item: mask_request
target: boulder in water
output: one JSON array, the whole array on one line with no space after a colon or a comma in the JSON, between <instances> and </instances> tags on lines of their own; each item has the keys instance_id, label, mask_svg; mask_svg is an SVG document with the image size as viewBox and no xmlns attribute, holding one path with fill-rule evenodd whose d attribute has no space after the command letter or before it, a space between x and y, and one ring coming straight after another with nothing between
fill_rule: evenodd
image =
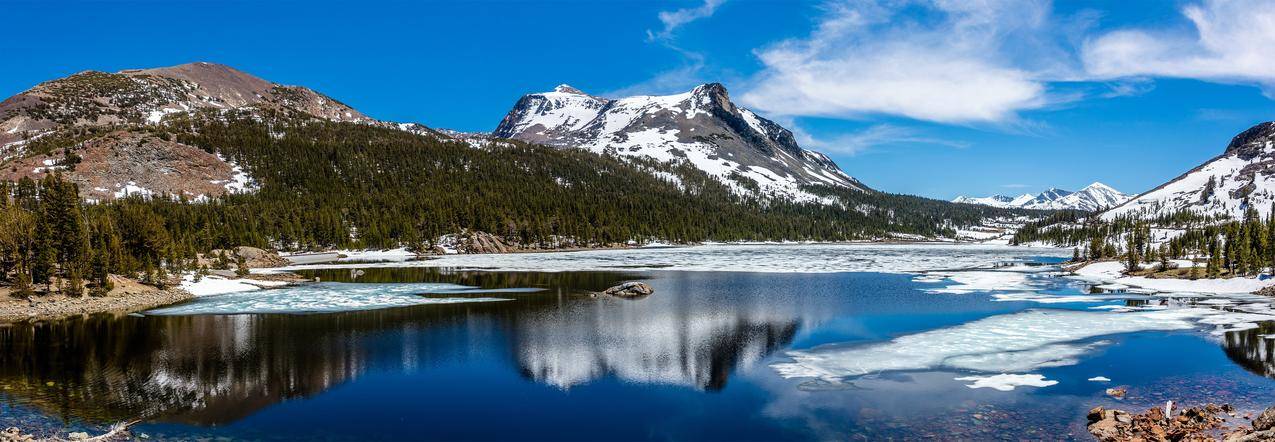
<instances>
[{"instance_id":1,"label":"boulder in water","mask_svg":"<svg viewBox=\"0 0 1275 442\"><path fill-rule=\"evenodd\" d=\"M614 296L625 298L635 298L647 296L653 294L654 289L646 283L638 282L628 282L606 289L603 293Z\"/></svg>"}]
</instances>

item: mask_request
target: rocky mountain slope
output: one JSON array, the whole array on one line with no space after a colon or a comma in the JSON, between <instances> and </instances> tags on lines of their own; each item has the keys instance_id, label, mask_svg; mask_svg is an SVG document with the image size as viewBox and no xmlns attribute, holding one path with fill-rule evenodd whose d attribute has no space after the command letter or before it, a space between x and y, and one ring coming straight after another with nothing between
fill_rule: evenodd
<instances>
[{"instance_id":1,"label":"rocky mountain slope","mask_svg":"<svg viewBox=\"0 0 1275 442\"><path fill-rule=\"evenodd\" d=\"M1204 215L1219 215L1238 219L1251 207L1264 216L1269 215L1275 196L1275 122L1265 122L1249 128L1233 138L1222 154L1172 180L1103 213L1102 217L1109 220L1124 216L1146 217L1170 214L1181 211L1189 211Z\"/></svg>"},{"instance_id":2,"label":"rocky mountain slope","mask_svg":"<svg viewBox=\"0 0 1275 442\"><path fill-rule=\"evenodd\" d=\"M162 68L125 70L117 73L87 71L39 84L0 103L0 164L0 180L17 180L23 177L37 178L58 169L80 185L84 197L97 200L117 198L125 195L169 193L197 199L250 188L246 174L234 163L194 147L146 133L147 127L160 123L167 115L200 111L293 112L332 121L370 123L375 121L338 101L307 88L275 84L224 65L200 62ZM74 138L76 149L51 150L40 141L53 135Z\"/></svg>"},{"instance_id":3,"label":"rocky mountain slope","mask_svg":"<svg viewBox=\"0 0 1275 442\"><path fill-rule=\"evenodd\" d=\"M727 90L718 83L700 85L687 93L664 96L639 96L616 99L596 97L566 85L559 86L552 92L530 94L521 98L493 132L493 136L563 147L581 148L599 153L649 158L662 162L688 163L729 185L741 194L757 194L797 200L819 200L818 196L802 189L809 184L863 190L868 188L843 172L826 155L801 148L790 131L731 102Z\"/></svg>"},{"instance_id":4,"label":"rocky mountain slope","mask_svg":"<svg viewBox=\"0 0 1275 442\"><path fill-rule=\"evenodd\" d=\"M1095 182L1076 192L1053 188L1036 195L1026 194L1015 197L996 195L988 197L971 197L961 196L952 201L958 203L978 204L1004 208L1019 208L1043 210L1073 210L1094 211L1116 206L1128 200L1129 196L1099 182Z\"/></svg>"}]
</instances>

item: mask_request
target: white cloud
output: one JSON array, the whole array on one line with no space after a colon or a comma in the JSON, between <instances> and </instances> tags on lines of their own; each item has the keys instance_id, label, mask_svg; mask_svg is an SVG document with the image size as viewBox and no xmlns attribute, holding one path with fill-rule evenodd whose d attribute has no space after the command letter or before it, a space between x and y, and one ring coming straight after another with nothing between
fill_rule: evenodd
<instances>
[{"instance_id":1,"label":"white cloud","mask_svg":"<svg viewBox=\"0 0 1275 442\"><path fill-rule=\"evenodd\" d=\"M807 38L784 41L757 52L764 66L753 87L740 97L746 104L775 115L851 118L882 114L946 123L1001 123L1016 120L1019 111L1041 108L1051 103L1046 84L1049 78L1065 78L1077 75L1052 23L1050 2L1043 0L880 0L847 0L827 5L827 14Z\"/></svg>"},{"instance_id":2,"label":"white cloud","mask_svg":"<svg viewBox=\"0 0 1275 442\"><path fill-rule=\"evenodd\" d=\"M716 11L718 7L727 0L704 0L703 4L694 8L685 8L673 11L662 11L657 15L664 27L662 31L658 32L648 31L648 37L652 39L663 38L667 38L678 28L684 25L700 19L711 17Z\"/></svg>"},{"instance_id":3,"label":"white cloud","mask_svg":"<svg viewBox=\"0 0 1275 442\"><path fill-rule=\"evenodd\" d=\"M1118 78L1132 76L1154 76L1198 79L1212 82L1254 84L1261 86L1269 97L1275 94L1275 60L1271 50L1275 45L1275 11L1268 0L1208 0L1182 8L1182 13L1190 25L1157 29L1125 29L1113 31L1090 40L1083 46L1082 57L1085 68L1091 75L1100 78Z\"/></svg>"},{"instance_id":4,"label":"white cloud","mask_svg":"<svg viewBox=\"0 0 1275 442\"><path fill-rule=\"evenodd\" d=\"M794 122L790 120L781 121L781 124L793 131L798 144L806 148L823 152L853 155L875 148L893 145L918 144L923 145L934 145L957 148L964 148L969 146L964 142L924 136L915 129L888 124L876 124L857 131L845 133L829 138L817 137L804 130Z\"/></svg>"}]
</instances>

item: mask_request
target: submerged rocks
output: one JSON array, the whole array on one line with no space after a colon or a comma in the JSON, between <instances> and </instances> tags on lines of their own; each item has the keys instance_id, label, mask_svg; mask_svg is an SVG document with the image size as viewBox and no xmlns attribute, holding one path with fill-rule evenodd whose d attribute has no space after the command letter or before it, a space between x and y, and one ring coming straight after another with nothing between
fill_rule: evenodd
<instances>
[{"instance_id":1,"label":"submerged rocks","mask_svg":"<svg viewBox=\"0 0 1275 442\"><path fill-rule=\"evenodd\" d=\"M23 433L20 429L14 427L10 427L1 432L0 433L0 442L26 442L35 440L35 435Z\"/></svg>"},{"instance_id":2,"label":"submerged rocks","mask_svg":"<svg viewBox=\"0 0 1275 442\"><path fill-rule=\"evenodd\" d=\"M1256 418L1252 421L1253 428L1258 431L1262 431L1275 429L1275 406L1272 406L1264 411Z\"/></svg>"},{"instance_id":3,"label":"submerged rocks","mask_svg":"<svg viewBox=\"0 0 1275 442\"><path fill-rule=\"evenodd\" d=\"M1123 399L1127 392L1127 387L1119 387L1109 388L1105 390L1106 395L1118 399Z\"/></svg>"},{"instance_id":4,"label":"submerged rocks","mask_svg":"<svg viewBox=\"0 0 1275 442\"><path fill-rule=\"evenodd\" d=\"M635 298L648 296L653 294L654 290L650 285L640 282L628 282L606 289L603 293L608 295L625 298Z\"/></svg>"}]
</instances>

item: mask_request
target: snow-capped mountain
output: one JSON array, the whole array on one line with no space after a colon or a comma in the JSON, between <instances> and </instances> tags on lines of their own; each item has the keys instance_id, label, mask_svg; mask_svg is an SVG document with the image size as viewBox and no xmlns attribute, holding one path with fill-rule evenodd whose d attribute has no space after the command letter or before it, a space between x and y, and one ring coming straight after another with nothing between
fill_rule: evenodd
<instances>
[{"instance_id":1,"label":"snow-capped mountain","mask_svg":"<svg viewBox=\"0 0 1275 442\"><path fill-rule=\"evenodd\" d=\"M1070 193L1045 204L1048 208L1061 209L1071 209L1089 211L1095 211L1116 206L1129 200L1131 196L1099 182L1095 182L1078 191ZM1029 204L1028 208L1037 208Z\"/></svg>"},{"instance_id":2,"label":"snow-capped mountain","mask_svg":"<svg viewBox=\"0 0 1275 442\"><path fill-rule=\"evenodd\" d=\"M524 95L493 132L493 136L563 147L581 148L600 153L649 158L664 162L686 162L731 186L739 193L756 192L765 195L802 200L819 199L800 188L804 185L823 185L868 190L866 186L846 174L826 155L801 148L790 131L731 102L726 89L719 83L700 85L689 92L665 96L639 96L617 99L600 98L566 85L557 86L554 91Z\"/></svg>"},{"instance_id":3,"label":"snow-capped mountain","mask_svg":"<svg viewBox=\"0 0 1275 442\"><path fill-rule=\"evenodd\" d=\"M958 203L977 204L982 205L1005 208L1023 207L1022 206L1036 197L1036 195L1028 194L1024 194L1017 197L1013 197L1002 195L994 195L986 197L975 197L959 196L951 202Z\"/></svg>"},{"instance_id":4,"label":"snow-capped mountain","mask_svg":"<svg viewBox=\"0 0 1275 442\"><path fill-rule=\"evenodd\" d=\"M1044 209L1052 208L1055 202L1072 194L1073 192L1052 187L1037 195L1032 199L1023 204L1021 207Z\"/></svg>"},{"instance_id":5,"label":"snow-capped mountain","mask_svg":"<svg viewBox=\"0 0 1275 442\"><path fill-rule=\"evenodd\" d=\"M1039 194L1025 194L1013 198L1001 195L995 195L988 197L970 197L960 196L952 201L958 203L978 204L1006 208L1019 208L1043 210L1075 210L1094 211L1115 206L1127 201L1130 197L1100 182L1095 182L1078 191L1073 192L1056 188L1051 188Z\"/></svg>"},{"instance_id":6,"label":"snow-capped mountain","mask_svg":"<svg viewBox=\"0 0 1275 442\"><path fill-rule=\"evenodd\" d=\"M1104 213L1102 217L1108 220L1130 215L1144 217L1169 214L1185 210L1207 215L1217 215L1240 218L1251 206L1264 216L1270 215L1271 203L1275 201L1275 122L1265 122L1252 127L1235 136L1222 154L1170 181Z\"/></svg>"}]
</instances>

